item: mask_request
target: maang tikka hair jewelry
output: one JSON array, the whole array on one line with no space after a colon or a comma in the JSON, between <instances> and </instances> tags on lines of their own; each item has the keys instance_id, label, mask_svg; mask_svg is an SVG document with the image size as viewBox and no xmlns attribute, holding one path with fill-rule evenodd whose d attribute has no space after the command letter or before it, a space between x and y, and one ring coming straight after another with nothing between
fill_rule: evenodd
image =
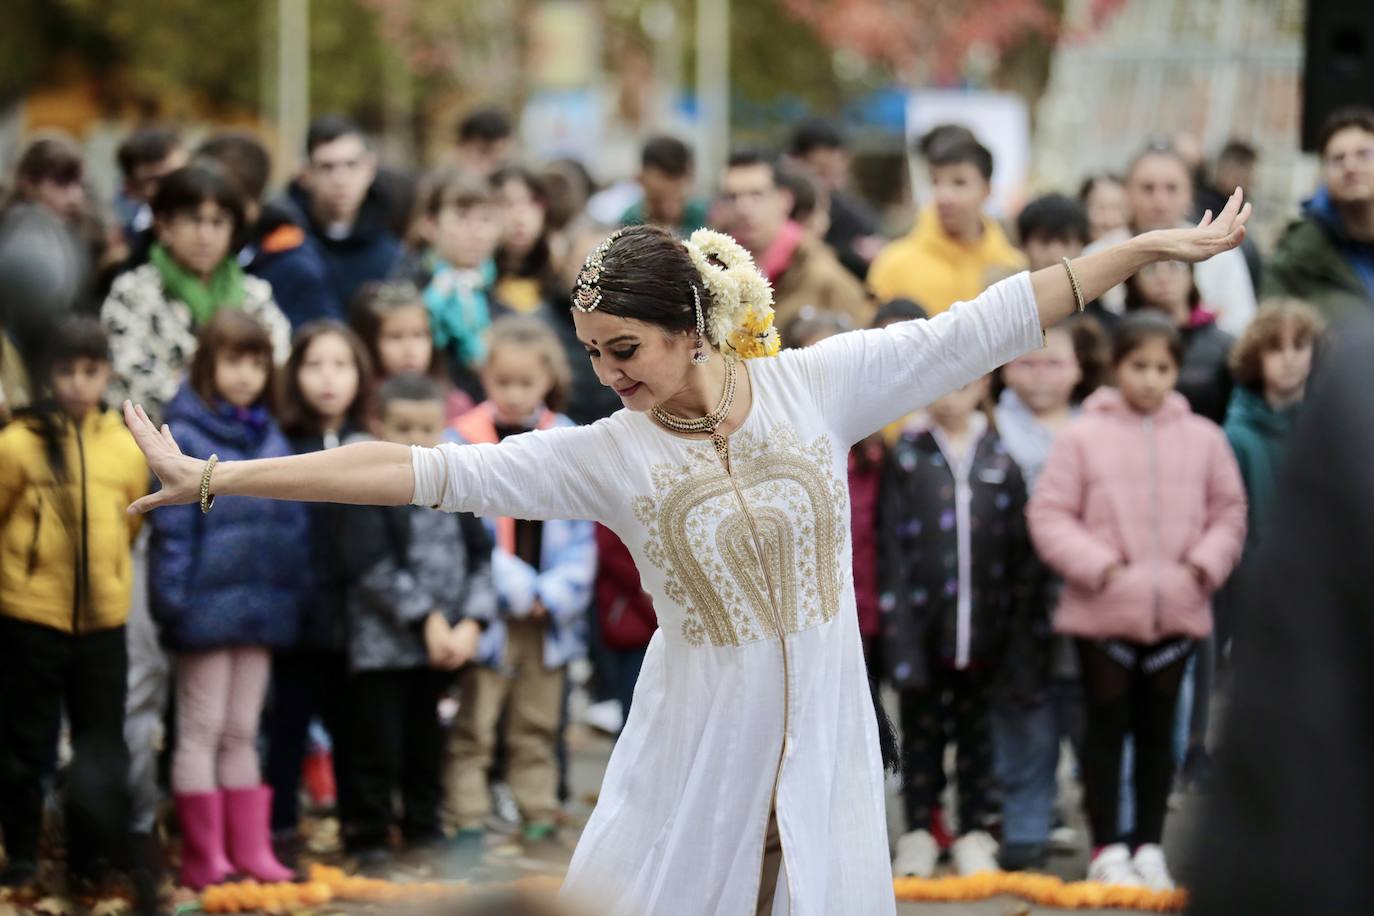
<instances>
[{"instance_id":1,"label":"maang tikka hair jewelry","mask_svg":"<svg viewBox=\"0 0 1374 916\"><path fill-rule=\"evenodd\" d=\"M615 240L622 234L624 230L617 230L605 239L587 258L576 280L573 296L573 304L580 312L589 313L595 310L601 303L601 292L598 286L604 257Z\"/></svg>"},{"instance_id":2,"label":"maang tikka hair jewelry","mask_svg":"<svg viewBox=\"0 0 1374 916\"><path fill-rule=\"evenodd\" d=\"M693 283L692 288L694 302L697 338L695 351L692 357L692 363L696 365L703 365L709 362L710 357L705 350L705 330L703 313L700 300L699 287Z\"/></svg>"}]
</instances>

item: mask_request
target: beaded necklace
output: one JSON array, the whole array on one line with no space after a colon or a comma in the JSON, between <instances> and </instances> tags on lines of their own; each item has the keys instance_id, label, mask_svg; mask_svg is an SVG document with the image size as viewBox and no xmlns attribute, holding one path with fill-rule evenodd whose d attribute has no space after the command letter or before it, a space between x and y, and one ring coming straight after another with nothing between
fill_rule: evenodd
<instances>
[{"instance_id":1,"label":"beaded necklace","mask_svg":"<svg viewBox=\"0 0 1374 916\"><path fill-rule=\"evenodd\" d=\"M728 416L732 408L736 392L736 364L734 359L727 359L725 380L721 398L715 410L702 417L690 419L677 416L658 406L652 408L651 415L655 421L669 430L680 433L708 433L711 441L722 461L728 461L728 443L726 437L718 434L717 430L719 426Z\"/></svg>"}]
</instances>

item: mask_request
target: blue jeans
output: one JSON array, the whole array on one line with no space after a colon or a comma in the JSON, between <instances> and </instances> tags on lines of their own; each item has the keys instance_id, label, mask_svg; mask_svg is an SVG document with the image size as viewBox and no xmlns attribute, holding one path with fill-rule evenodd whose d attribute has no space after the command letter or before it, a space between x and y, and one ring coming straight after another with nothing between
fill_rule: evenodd
<instances>
[{"instance_id":1,"label":"blue jeans","mask_svg":"<svg viewBox=\"0 0 1374 916\"><path fill-rule=\"evenodd\" d=\"M993 709L993 730L997 777L1002 794L1002 839L1005 844L1042 846L1048 841L1058 792L1057 773L1062 740L1067 738L1078 755L1082 740L1083 718L1081 686L1074 681L1056 681L1048 685L1040 702L1034 704L1000 703Z\"/></svg>"}]
</instances>

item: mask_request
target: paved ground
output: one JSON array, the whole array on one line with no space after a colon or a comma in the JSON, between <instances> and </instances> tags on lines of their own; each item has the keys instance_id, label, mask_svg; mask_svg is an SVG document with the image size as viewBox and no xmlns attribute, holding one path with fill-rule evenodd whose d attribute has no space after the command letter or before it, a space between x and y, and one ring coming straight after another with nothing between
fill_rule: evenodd
<instances>
[{"instance_id":1,"label":"paved ground","mask_svg":"<svg viewBox=\"0 0 1374 916\"><path fill-rule=\"evenodd\" d=\"M574 796L569 812L571 825L566 838L569 848L575 840L576 828L589 814L611 746L610 739L580 727L574 727L569 735L571 789ZM1033 908L1014 898L999 898L976 904L900 904L897 911L904 916L950 916L957 913L972 916L1027 916L1062 913L1067 911ZM496 840L488 856L487 874L497 880L520 874L559 874L567 861L556 854L537 859L528 858L516 845ZM1169 818L1165 846L1176 877L1185 884L1189 873L1185 852L1198 806L1197 796L1175 797L1176 805ZM1051 857L1049 871L1067 880L1081 880L1086 868L1086 830L1079 819L1074 825L1082 839L1075 853ZM894 837L905 828L895 795L889 798L889 829ZM1078 911L1078 915L1093 912L1120 914L1125 911Z\"/></svg>"}]
</instances>

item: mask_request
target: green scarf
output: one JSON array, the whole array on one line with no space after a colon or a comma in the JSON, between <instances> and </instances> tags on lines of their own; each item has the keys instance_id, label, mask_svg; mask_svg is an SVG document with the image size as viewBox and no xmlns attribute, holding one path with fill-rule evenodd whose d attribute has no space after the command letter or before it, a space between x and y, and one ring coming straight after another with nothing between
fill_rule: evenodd
<instances>
[{"instance_id":1,"label":"green scarf","mask_svg":"<svg viewBox=\"0 0 1374 916\"><path fill-rule=\"evenodd\" d=\"M149 260L158 270L168 298L184 302L188 307L197 326L205 323L221 308L242 306L245 298L243 270L233 257L227 257L215 270L207 282L178 265L162 244L155 244L150 249Z\"/></svg>"}]
</instances>

